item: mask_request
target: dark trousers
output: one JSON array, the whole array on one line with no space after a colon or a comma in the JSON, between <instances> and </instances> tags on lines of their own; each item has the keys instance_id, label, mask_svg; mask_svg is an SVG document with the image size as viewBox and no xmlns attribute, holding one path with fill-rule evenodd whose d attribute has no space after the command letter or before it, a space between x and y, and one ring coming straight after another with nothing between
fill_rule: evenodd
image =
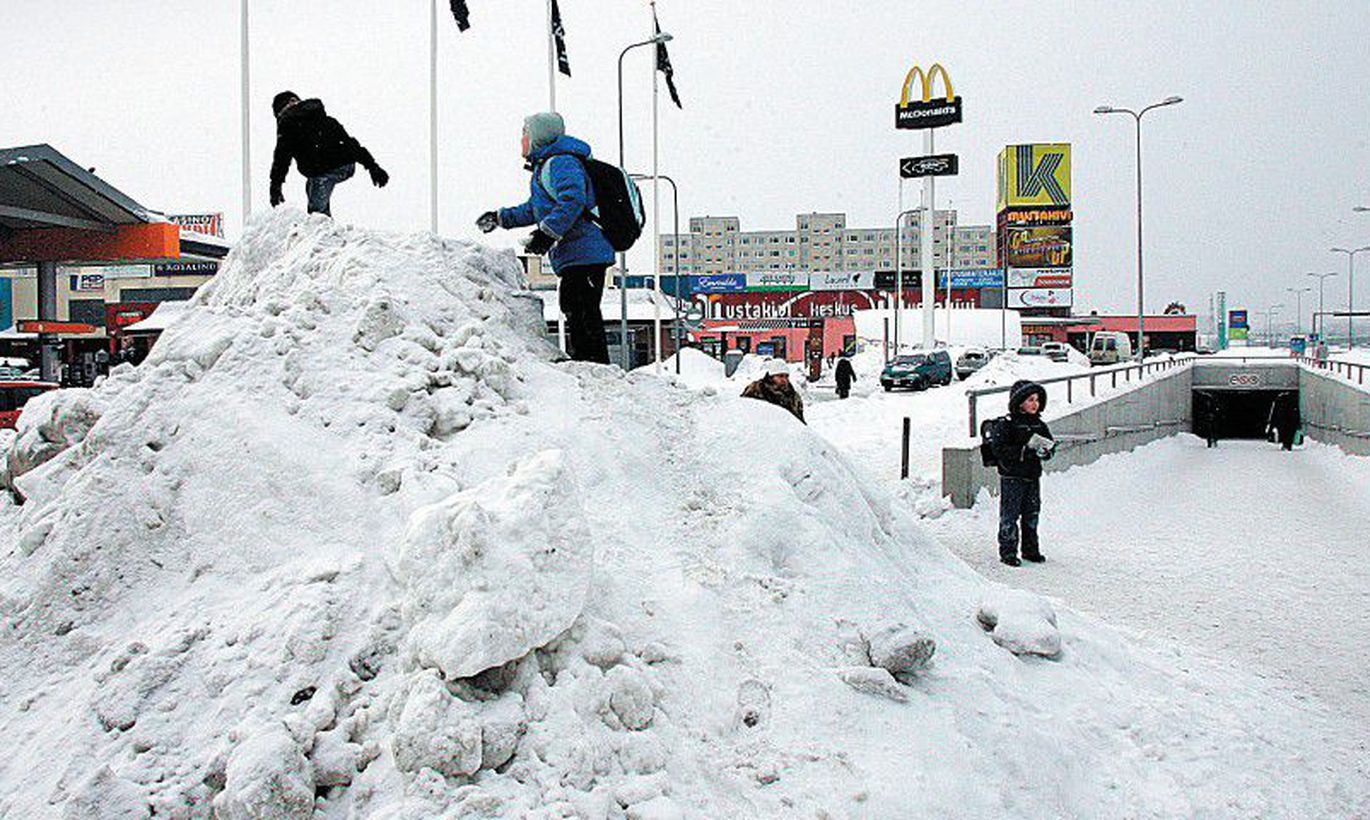
<instances>
[{"instance_id":1,"label":"dark trousers","mask_svg":"<svg viewBox=\"0 0 1370 820\"><path fill-rule=\"evenodd\" d=\"M603 291L607 264L568 267L558 272L560 280L559 302L562 313L566 316L569 353L573 360L606 364L610 363L600 304Z\"/></svg>"},{"instance_id":2,"label":"dark trousers","mask_svg":"<svg viewBox=\"0 0 1370 820\"><path fill-rule=\"evenodd\" d=\"M1031 479L1000 476L1000 523L998 533L1000 557L1018 557L1021 521L1021 546L1023 556L1034 556L1040 553L1038 534L1038 523L1041 506L1040 489L1040 479Z\"/></svg>"},{"instance_id":3,"label":"dark trousers","mask_svg":"<svg viewBox=\"0 0 1370 820\"><path fill-rule=\"evenodd\" d=\"M839 398L844 399L848 397L850 390L850 383L846 383L838 382L836 386L836 391Z\"/></svg>"},{"instance_id":4,"label":"dark trousers","mask_svg":"<svg viewBox=\"0 0 1370 820\"><path fill-rule=\"evenodd\" d=\"M338 184L352 177L355 171L355 163L348 163L316 177L310 177L306 179L307 209L309 213L321 213L331 216L331 197L334 187Z\"/></svg>"}]
</instances>

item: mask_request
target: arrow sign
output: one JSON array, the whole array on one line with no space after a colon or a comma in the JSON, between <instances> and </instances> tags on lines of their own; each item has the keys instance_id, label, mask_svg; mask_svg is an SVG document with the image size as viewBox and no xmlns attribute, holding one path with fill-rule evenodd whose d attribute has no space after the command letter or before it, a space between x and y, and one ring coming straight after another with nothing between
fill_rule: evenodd
<instances>
[{"instance_id":1,"label":"arrow sign","mask_svg":"<svg viewBox=\"0 0 1370 820\"><path fill-rule=\"evenodd\" d=\"M899 165L901 178L917 178L935 176L952 176L957 175L959 168L958 156L954 154L941 154L918 157L902 158Z\"/></svg>"}]
</instances>

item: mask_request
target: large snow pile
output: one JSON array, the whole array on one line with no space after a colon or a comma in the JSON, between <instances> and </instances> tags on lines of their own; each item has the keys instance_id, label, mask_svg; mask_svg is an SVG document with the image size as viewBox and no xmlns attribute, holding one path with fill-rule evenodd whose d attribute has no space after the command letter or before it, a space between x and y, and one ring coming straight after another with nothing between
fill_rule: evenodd
<instances>
[{"instance_id":1,"label":"large snow pile","mask_svg":"<svg viewBox=\"0 0 1370 820\"><path fill-rule=\"evenodd\" d=\"M987 587L835 449L776 407L593 365L553 364L536 302L522 291L513 256L433 237L377 234L283 208L257 218L224 266L138 369L121 367L89 394L63 392L41 409L48 433L15 479L28 503L0 508L0 733L10 742L0 762L0 817L279 818L1343 815L1366 809L1364 781L1307 740L1298 708L1269 697L1246 674L1156 655L1070 610L1057 610L1060 655L1021 658L998 646L975 617ZM64 422L94 412L88 431Z\"/></svg>"}]
</instances>

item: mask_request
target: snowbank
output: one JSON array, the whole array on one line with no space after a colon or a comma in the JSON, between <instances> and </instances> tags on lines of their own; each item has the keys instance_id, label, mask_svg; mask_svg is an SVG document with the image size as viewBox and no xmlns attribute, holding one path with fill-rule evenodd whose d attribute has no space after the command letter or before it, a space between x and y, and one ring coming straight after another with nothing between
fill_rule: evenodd
<instances>
[{"instance_id":1,"label":"snowbank","mask_svg":"<svg viewBox=\"0 0 1370 820\"><path fill-rule=\"evenodd\" d=\"M0 765L2 817L666 817L1347 814L1366 809L1364 780L1289 729L1303 719L1233 671L1187 671L1070 612L1058 612L1063 651L1057 663L1026 664L994 643L974 617L987 585L926 535L909 513L817 434L771 406L595 365L557 364L513 256L430 236L374 233L279 208L252 221L242 242L139 368L121 367L88 395L100 414L85 433L57 418L63 471L23 506L0 505L0 733L12 742Z\"/></svg>"}]
</instances>

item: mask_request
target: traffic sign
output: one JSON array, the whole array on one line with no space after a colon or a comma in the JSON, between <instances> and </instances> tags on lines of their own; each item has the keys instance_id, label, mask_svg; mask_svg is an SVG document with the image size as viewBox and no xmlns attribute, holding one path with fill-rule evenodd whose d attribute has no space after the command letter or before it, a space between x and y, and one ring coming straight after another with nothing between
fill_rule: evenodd
<instances>
[{"instance_id":1,"label":"traffic sign","mask_svg":"<svg viewBox=\"0 0 1370 820\"><path fill-rule=\"evenodd\" d=\"M953 176L958 174L959 168L959 161L956 154L938 154L919 157L902 158L899 165L900 175L903 179L937 176Z\"/></svg>"}]
</instances>

